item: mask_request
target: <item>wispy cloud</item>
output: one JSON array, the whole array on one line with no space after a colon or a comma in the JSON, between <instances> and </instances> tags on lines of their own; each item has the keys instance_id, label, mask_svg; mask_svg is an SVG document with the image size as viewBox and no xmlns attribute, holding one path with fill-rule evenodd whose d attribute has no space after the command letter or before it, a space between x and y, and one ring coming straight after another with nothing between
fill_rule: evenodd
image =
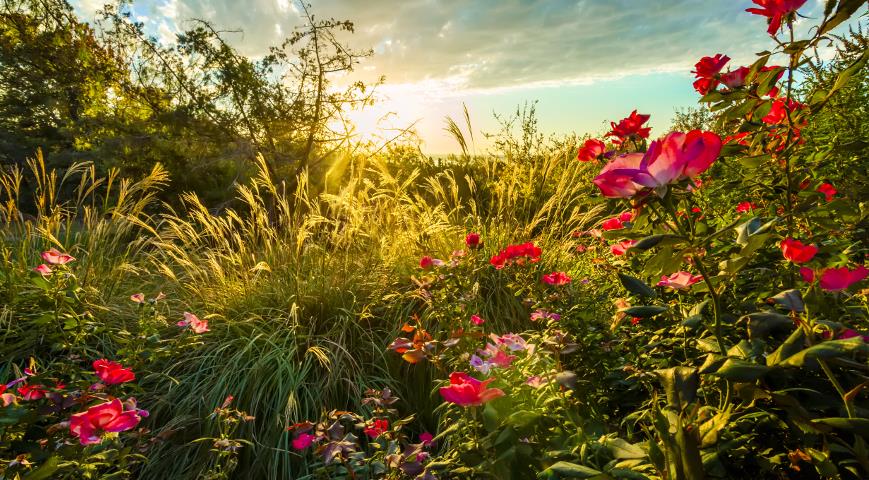
<instances>
[{"instance_id":1,"label":"wispy cloud","mask_svg":"<svg viewBox=\"0 0 869 480\"><path fill-rule=\"evenodd\" d=\"M672 0L668 1L619 0L313 0L315 15L353 20L358 30L349 40L357 47L374 49L375 55L360 67L359 75L374 78L384 74L392 84L437 79L460 79L467 89L510 88L519 85L575 84L629 74L689 69L700 56L723 51L738 60L749 61L751 53L765 48L769 41L763 34L763 19L743 12L751 1ZM301 22L295 0L144 0L136 3L136 11L155 19L154 29L183 26L186 19L203 18L214 22L223 29L242 31L228 36L243 53L256 56L279 42ZM92 7L96 0L81 0L83 7ZM810 16L816 8L804 9Z\"/></svg>"},{"instance_id":2,"label":"wispy cloud","mask_svg":"<svg viewBox=\"0 0 869 480\"><path fill-rule=\"evenodd\" d=\"M689 72L700 57L723 52L731 57L733 66L752 62L756 53L771 47L763 18L744 12L753 2L743 0L308 0L316 17L352 20L357 31L345 41L359 49L371 48L375 54L359 65L351 78L371 81L385 75L388 85L381 91L393 101L380 108L405 112L398 116L410 122L427 115L439 117L445 104L454 106L467 98L490 97L516 98L516 92L527 92L527 98L537 98L542 90L604 83L632 77L642 78L650 74L669 73L686 85L686 93L692 97ZM301 22L297 0L136 0L135 12L150 19L145 26L165 40L192 18L210 20L227 32L227 39L243 53L254 56L265 54L269 46L280 44ZM800 11L811 20L797 22L800 29L810 27L820 15L822 0L811 0ZM99 0L78 0L77 6L84 11L92 11Z\"/></svg>"}]
</instances>

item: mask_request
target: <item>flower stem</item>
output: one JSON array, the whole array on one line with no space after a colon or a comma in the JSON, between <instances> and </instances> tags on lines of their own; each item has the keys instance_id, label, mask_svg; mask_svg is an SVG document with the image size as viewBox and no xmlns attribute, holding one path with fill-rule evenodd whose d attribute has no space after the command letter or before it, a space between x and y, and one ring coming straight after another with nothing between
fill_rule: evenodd
<instances>
[{"instance_id":1,"label":"flower stem","mask_svg":"<svg viewBox=\"0 0 869 480\"><path fill-rule=\"evenodd\" d=\"M698 255L694 254L692 257L694 263L704 280L708 288L713 301L714 327L714 333L722 355L726 354L727 349L723 339L721 320L720 299L718 294L705 267Z\"/></svg>"}]
</instances>

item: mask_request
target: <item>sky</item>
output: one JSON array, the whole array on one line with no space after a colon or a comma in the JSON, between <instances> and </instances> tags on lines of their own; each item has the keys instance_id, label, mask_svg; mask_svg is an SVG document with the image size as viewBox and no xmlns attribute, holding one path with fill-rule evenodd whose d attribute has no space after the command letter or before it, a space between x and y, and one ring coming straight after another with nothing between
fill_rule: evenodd
<instances>
[{"instance_id":1,"label":"sky","mask_svg":"<svg viewBox=\"0 0 869 480\"><path fill-rule=\"evenodd\" d=\"M361 62L346 80L373 81L383 75L386 81L378 90L379 104L351 114L360 137L380 139L391 136L392 129L414 124L427 154L455 153L459 146L443 129L445 116L461 119L463 104L468 106L478 151L488 147L482 133L495 133L498 127L492 113L509 114L521 103L536 100L541 132L604 134L610 121L624 117L634 109L651 115L652 132L665 133L677 109L696 105L698 96L691 86L693 66L701 56L723 53L731 57L732 67L752 62L756 53L775 46L766 32L765 18L744 12L751 0L308 0L315 17L352 20L357 28L350 40L356 49L371 48L375 54ZM281 41L301 23L297 0L135 0L134 13L149 32L168 43L190 18L207 19L224 30L241 30L226 37L240 52L256 58ZM798 20L798 32L819 22L823 0L809 0L799 12L807 18ZM91 18L103 0L71 0L84 19Z\"/></svg>"}]
</instances>

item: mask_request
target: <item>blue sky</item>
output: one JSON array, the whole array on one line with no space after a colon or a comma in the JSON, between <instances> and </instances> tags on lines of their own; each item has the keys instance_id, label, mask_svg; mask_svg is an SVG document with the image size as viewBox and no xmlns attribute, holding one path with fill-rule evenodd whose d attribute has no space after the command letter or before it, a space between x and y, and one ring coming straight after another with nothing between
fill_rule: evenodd
<instances>
[{"instance_id":1,"label":"blue sky","mask_svg":"<svg viewBox=\"0 0 869 480\"><path fill-rule=\"evenodd\" d=\"M463 101L468 106L477 139L481 131L494 132L497 126L491 112L509 113L526 100L536 100L541 129L548 133L584 132L603 133L609 120L617 120L635 109L652 115L653 134L669 126L675 109L696 104L697 96L691 86L693 64L703 55L728 54L734 67L751 62L755 53L774 46L765 31L765 19L745 12L751 0L308 0L315 15L355 21L357 31L350 40L356 48L373 48L375 55L358 66L351 79L373 80L384 74L387 83L379 89L382 100L378 106L352 115L364 136L377 135L380 126L399 127L415 122L427 153L455 152L457 145L442 129L446 114L460 119ZM152 34L168 42L190 17L206 19L225 29L239 29L243 31L228 38L240 51L255 57L281 41L300 23L296 0L136 0L134 12ZM820 16L822 0L810 0L799 12L809 18L798 21L798 31L815 24ZM87 19L103 0L72 0L73 5ZM377 121L391 111L387 120ZM482 140L477 149L487 148Z\"/></svg>"}]
</instances>

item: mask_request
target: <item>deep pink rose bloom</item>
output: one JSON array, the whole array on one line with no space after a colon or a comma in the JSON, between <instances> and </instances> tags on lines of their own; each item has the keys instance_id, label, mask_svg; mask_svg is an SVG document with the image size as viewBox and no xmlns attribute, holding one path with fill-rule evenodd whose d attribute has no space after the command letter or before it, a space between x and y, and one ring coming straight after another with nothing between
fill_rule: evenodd
<instances>
[{"instance_id":1,"label":"deep pink rose bloom","mask_svg":"<svg viewBox=\"0 0 869 480\"><path fill-rule=\"evenodd\" d=\"M306 433L302 433L292 440L292 447L296 450L303 450L309 447L314 441L317 437L314 435Z\"/></svg>"},{"instance_id":2,"label":"deep pink rose bloom","mask_svg":"<svg viewBox=\"0 0 869 480\"><path fill-rule=\"evenodd\" d=\"M577 156L577 160L584 162L592 161L597 159L606 151L606 145L602 141L595 139L588 139L580 149Z\"/></svg>"},{"instance_id":3,"label":"deep pink rose bloom","mask_svg":"<svg viewBox=\"0 0 869 480\"><path fill-rule=\"evenodd\" d=\"M540 259L543 250L538 247L532 242L527 242L522 244L509 245L498 253L490 258L490 264L497 269L501 269L506 266L514 264L518 265L522 265L526 263L537 263Z\"/></svg>"},{"instance_id":4,"label":"deep pink rose bloom","mask_svg":"<svg viewBox=\"0 0 869 480\"><path fill-rule=\"evenodd\" d=\"M697 79L693 84L695 90L704 95L715 89L719 82L718 79L720 71L730 59L727 55L717 54L713 57L704 57L694 65L696 70L692 71Z\"/></svg>"},{"instance_id":5,"label":"deep pink rose bloom","mask_svg":"<svg viewBox=\"0 0 869 480\"><path fill-rule=\"evenodd\" d=\"M140 422L141 418L138 411L124 411L122 401L116 398L108 402L90 407L87 411L72 415L69 423L71 433L78 438L82 445L96 444L101 442L101 432L120 432L133 429Z\"/></svg>"},{"instance_id":6,"label":"deep pink rose bloom","mask_svg":"<svg viewBox=\"0 0 869 480\"><path fill-rule=\"evenodd\" d=\"M135 381L135 376L132 370L123 367L121 364L103 359L93 361L93 368L96 374L102 381L105 385L111 385Z\"/></svg>"},{"instance_id":7,"label":"deep pink rose bloom","mask_svg":"<svg viewBox=\"0 0 869 480\"><path fill-rule=\"evenodd\" d=\"M433 439L433 435L431 433L427 432L422 432L419 436L419 441L425 446L431 445Z\"/></svg>"},{"instance_id":8,"label":"deep pink rose bloom","mask_svg":"<svg viewBox=\"0 0 869 480\"><path fill-rule=\"evenodd\" d=\"M55 265L62 265L76 260L75 258L67 254L60 252L54 248L52 248L47 251L41 253L41 257L42 255L43 260L50 264Z\"/></svg>"},{"instance_id":9,"label":"deep pink rose bloom","mask_svg":"<svg viewBox=\"0 0 869 480\"><path fill-rule=\"evenodd\" d=\"M465 238L465 242L467 247L473 249L480 247L480 234L472 232L467 234Z\"/></svg>"},{"instance_id":10,"label":"deep pink rose bloom","mask_svg":"<svg viewBox=\"0 0 869 480\"><path fill-rule=\"evenodd\" d=\"M862 265L860 265L853 270L849 270L847 267L831 268L827 268L821 272L819 281L821 288L830 292L845 290L853 284L862 280L869 275L869 269Z\"/></svg>"},{"instance_id":11,"label":"deep pink rose bloom","mask_svg":"<svg viewBox=\"0 0 869 480\"><path fill-rule=\"evenodd\" d=\"M723 145L719 136L711 132L705 132L698 130L694 130L687 133L673 132L669 134L661 140L653 142L640 163L639 170L631 180L650 188L662 187L678 180L695 177L707 170L717 158Z\"/></svg>"},{"instance_id":12,"label":"deep pink rose bloom","mask_svg":"<svg viewBox=\"0 0 869 480\"><path fill-rule=\"evenodd\" d=\"M367 435L371 438L376 438L386 432L389 428L389 424L388 420L384 419L375 419L371 425L365 427L364 432Z\"/></svg>"},{"instance_id":13,"label":"deep pink rose bloom","mask_svg":"<svg viewBox=\"0 0 869 480\"><path fill-rule=\"evenodd\" d=\"M823 182L816 190L826 196L825 197L826 201L829 202L833 200L835 196L838 192L833 185L827 182Z\"/></svg>"},{"instance_id":14,"label":"deep pink rose bloom","mask_svg":"<svg viewBox=\"0 0 869 480\"><path fill-rule=\"evenodd\" d=\"M47 392L43 385L31 385L25 384L18 388L17 389L18 393L22 396L23 400L28 401L32 401L41 399L45 397Z\"/></svg>"},{"instance_id":15,"label":"deep pink rose bloom","mask_svg":"<svg viewBox=\"0 0 869 480\"><path fill-rule=\"evenodd\" d=\"M757 209L757 205L751 202L747 201L743 201L738 204L736 209L737 213L746 213L751 211Z\"/></svg>"},{"instance_id":16,"label":"deep pink rose bloom","mask_svg":"<svg viewBox=\"0 0 869 480\"><path fill-rule=\"evenodd\" d=\"M447 387L440 387L439 392L446 402L453 403L462 406L478 406L504 395L503 391L496 388L487 388L488 384L495 380L492 377L484 381L478 380L463 372L453 372L450 376L450 385Z\"/></svg>"},{"instance_id":17,"label":"deep pink rose bloom","mask_svg":"<svg viewBox=\"0 0 869 480\"><path fill-rule=\"evenodd\" d=\"M695 64L695 70L691 72L694 73L696 78L710 78L718 75L722 68L728 63L730 59L728 56L721 54L717 54L713 57L705 56Z\"/></svg>"},{"instance_id":18,"label":"deep pink rose bloom","mask_svg":"<svg viewBox=\"0 0 869 480\"><path fill-rule=\"evenodd\" d=\"M809 261L818 253L818 248L813 245L805 245L797 239L787 238L781 242L780 246L784 258L796 264L801 264Z\"/></svg>"},{"instance_id":19,"label":"deep pink rose bloom","mask_svg":"<svg viewBox=\"0 0 869 480\"><path fill-rule=\"evenodd\" d=\"M786 104L784 99L775 99L772 103L770 110L761 120L765 123L775 125L782 124L787 120L788 112L794 112L805 107L805 104L803 104L794 100L791 100Z\"/></svg>"},{"instance_id":20,"label":"deep pink rose bloom","mask_svg":"<svg viewBox=\"0 0 869 480\"><path fill-rule=\"evenodd\" d=\"M594 184L598 186L604 196L610 198L631 198L644 188L643 186L634 181L643 159L643 154L639 153L632 153L619 156L604 166L600 173L593 179Z\"/></svg>"},{"instance_id":21,"label":"deep pink rose bloom","mask_svg":"<svg viewBox=\"0 0 869 480\"><path fill-rule=\"evenodd\" d=\"M711 78L701 78L694 81L692 85L696 91L702 95L705 95L716 88L719 82L715 79Z\"/></svg>"},{"instance_id":22,"label":"deep pink rose bloom","mask_svg":"<svg viewBox=\"0 0 869 480\"><path fill-rule=\"evenodd\" d=\"M479 316L475 314L470 316L470 320L473 324L478 326L483 324L484 322L485 324L485 320Z\"/></svg>"},{"instance_id":23,"label":"deep pink rose bloom","mask_svg":"<svg viewBox=\"0 0 869 480\"><path fill-rule=\"evenodd\" d=\"M423 269L429 269L433 267L433 261L432 257L428 256L424 256L420 259L419 263L419 267Z\"/></svg>"},{"instance_id":24,"label":"deep pink rose bloom","mask_svg":"<svg viewBox=\"0 0 869 480\"><path fill-rule=\"evenodd\" d=\"M721 75L720 80L727 88L732 89L738 88L744 86L748 74L750 70L748 67L742 66L737 69Z\"/></svg>"},{"instance_id":25,"label":"deep pink rose bloom","mask_svg":"<svg viewBox=\"0 0 869 480\"><path fill-rule=\"evenodd\" d=\"M815 275L814 270L808 267L801 267L799 270L800 275L803 280L808 283L812 283L815 279Z\"/></svg>"},{"instance_id":26,"label":"deep pink rose bloom","mask_svg":"<svg viewBox=\"0 0 869 480\"><path fill-rule=\"evenodd\" d=\"M571 278L563 272L553 272L549 274L544 274L541 279L542 282L550 285L559 286L567 285L571 282Z\"/></svg>"},{"instance_id":27,"label":"deep pink rose bloom","mask_svg":"<svg viewBox=\"0 0 869 480\"><path fill-rule=\"evenodd\" d=\"M672 288L676 290L685 290L690 288L694 284L702 280L702 276L696 276L684 271L680 271L670 275L671 276L661 275L661 281L657 282L657 286L663 286Z\"/></svg>"},{"instance_id":28,"label":"deep pink rose bloom","mask_svg":"<svg viewBox=\"0 0 869 480\"><path fill-rule=\"evenodd\" d=\"M602 223L601 228L602 230L607 231L623 229L624 225L622 221L619 217L615 217L606 220Z\"/></svg>"},{"instance_id":29,"label":"deep pink rose bloom","mask_svg":"<svg viewBox=\"0 0 869 480\"><path fill-rule=\"evenodd\" d=\"M611 122L611 131L605 136L613 136L618 138L614 143L621 143L626 140L633 137L644 138L648 138L650 133L651 127L642 127L643 124L649 120L650 115L644 114L638 114L635 109L629 116L619 121L619 123Z\"/></svg>"},{"instance_id":30,"label":"deep pink rose bloom","mask_svg":"<svg viewBox=\"0 0 869 480\"><path fill-rule=\"evenodd\" d=\"M781 27L783 18L793 13L805 4L807 0L752 0L752 2L762 8L750 8L745 11L757 15L768 17L768 28L767 32L771 35L775 35Z\"/></svg>"}]
</instances>

